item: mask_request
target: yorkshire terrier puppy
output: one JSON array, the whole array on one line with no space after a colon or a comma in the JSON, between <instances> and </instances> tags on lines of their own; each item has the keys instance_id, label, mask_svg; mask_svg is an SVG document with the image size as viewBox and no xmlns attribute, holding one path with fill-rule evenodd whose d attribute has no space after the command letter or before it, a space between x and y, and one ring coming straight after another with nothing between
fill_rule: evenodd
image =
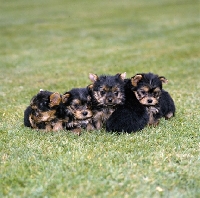
<instances>
[{"instance_id":1,"label":"yorkshire terrier puppy","mask_svg":"<svg viewBox=\"0 0 200 198\"><path fill-rule=\"evenodd\" d=\"M55 131L62 130L62 121L57 118L57 111L59 106L61 102L61 96L60 94L56 92L52 92L41 90L40 89L39 93L32 98L29 105L24 112L24 125L28 127L30 127L34 129L43 129L46 131Z\"/></svg>"},{"instance_id":2,"label":"yorkshire terrier puppy","mask_svg":"<svg viewBox=\"0 0 200 198\"><path fill-rule=\"evenodd\" d=\"M125 79L125 88L124 86L125 92L125 100L124 104L118 107L112 114L108 119L106 123L106 131L111 132L115 132L119 134L123 132L130 133L135 132L141 130L147 125L149 117L146 109L137 99L133 91L132 90L133 87L131 83L131 79Z\"/></svg>"},{"instance_id":3,"label":"yorkshire terrier puppy","mask_svg":"<svg viewBox=\"0 0 200 198\"><path fill-rule=\"evenodd\" d=\"M91 130L93 129L92 122L92 115L91 102L91 98L89 94L88 88L75 88L65 93L62 97L62 116L60 113L59 117L62 117L63 120L67 120L64 123L65 129L69 130L79 135L80 135L82 129Z\"/></svg>"},{"instance_id":4,"label":"yorkshire terrier puppy","mask_svg":"<svg viewBox=\"0 0 200 198\"><path fill-rule=\"evenodd\" d=\"M142 73L136 75L131 78L131 82L133 86L133 90L136 96L136 97L140 103L141 104L146 107L147 110L149 115L149 120L148 124L154 126L158 125L160 117L164 117L166 119L168 119L175 115L175 106L174 102L169 93L162 89L162 85L163 83L167 83L169 81L163 76L159 76L152 73Z\"/></svg>"},{"instance_id":5,"label":"yorkshire terrier puppy","mask_svg":"<svg viewBox=\"0 0 200 198\"><path fill-rule=\"evenodd\" d=\"M117 74L113 76L105 75L98 76L95 74L89 74L89 77L92 82L92 84L88 86L89 90L90 90L90 94L92 98L92 103L93 119L92 119L94 127L99 130L104 125L106 121L115 110L117 107L123 104L125 99L124 96L124 80L126 76L126 72L121 74Z\"/></svg>"}]
</instances>

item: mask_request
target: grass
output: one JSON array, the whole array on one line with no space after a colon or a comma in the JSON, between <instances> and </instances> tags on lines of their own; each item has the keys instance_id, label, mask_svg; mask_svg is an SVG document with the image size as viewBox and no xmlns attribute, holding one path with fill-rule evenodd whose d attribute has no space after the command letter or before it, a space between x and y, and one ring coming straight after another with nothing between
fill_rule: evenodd
<instances>
[{"instance_id":1,"label":"grass","mask_svg":"<svg viewBox=\"0 0 200 198\"><path fill-rule=\"evenodd\" d=\"M161 197L186 198L200 197L200 159L200 152L199 106L200 90L199 75L200 71L199 30L199 5L197 0L152 0L96 1L86 0L66 1L62 0L6 1L1 0L0 15L0 120L0 197L7 197ZM107 74L114 74L126 71L129 78L138 72L153 72L166 77L170 82L163 87L172 95L177 108L176 117L168 121L162 120L157 128L146 128L139 133L118 135L106 133L104 129L89 133L85 132L79 137L67 132L50 133L36 132L23 126L23 112L32 96L41 88L62 93L74 87L84 87L89 84L88 73Z\"/></svg>"}]
</instances>

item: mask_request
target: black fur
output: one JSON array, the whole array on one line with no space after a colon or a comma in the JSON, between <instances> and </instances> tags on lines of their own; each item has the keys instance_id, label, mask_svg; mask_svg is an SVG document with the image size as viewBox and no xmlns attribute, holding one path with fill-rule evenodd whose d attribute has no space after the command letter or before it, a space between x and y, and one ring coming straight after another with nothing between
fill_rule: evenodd
<instances>
[{"instance_id":1,"label":"black fur","mask_svg":"<svg viewBox=\"0 0 200 198\"><path fill-rule=\"evenodd\" d=\"M31 127L32 128L29 118L29 114L30 116L32 112L33 111L31 107L32 106L28 106L24 112L24 125L27 127Z\"/></svg>"},{"instance_id":2,"label":"black fur","mask_svg":"<svg viewBox=\"0 0 200 198\"><path fill-rule=\"evenodd\" d=\"M162 83L167 83L168 81L165 77L156 75L157 74L149 73L141 73L143 74L138 74L133 77L132 78L132 83L134 86L133 90L135 93L141 104L142 104L146 107L149 114L149 125L153 125L155 126L159 123L159 119L163 117L167 118L168 119L175 115L175 106L174 102L169 93L165 91L162 87ZM142 93L141 95L143 89L145 90L143 95Z\"/></svg>"},{"instance_id":3,"label":"black fur","mask_svg":"<svg viewBox=\"0 0 200 198\"><path fill-rule=\"evenodd\" d=\"M62 98L63 104L62 102L62 107L60 110L59 117L62 117L63 120L65 120L64 123L65 129L68 130L72 131L76 133L80 134L81 130L82 129L91 130L92 128L91 122L92 117L91 102L91 97L89 94L88 88L75 88L63 94Z\"/></svg>"},{"instance_id":4,"label":"black fur","mask_svg":"<svg viewBox=\"0 0 200 198\"><path fill-rule=\"evenodd\" d=\"M140 104L132 90L131 80L127 78L125 86L125 101L124 105L119 106L113 113L107 121L106 124L106 130L109 132L116 132L120 133L125 132L129 133L134 132L141 130L147 125L148 121L148 115L146 109L143 105Z\"/></svg>"},{"instance_id":5,"label":"black fur","mask_svg":"<svg viewBox=\"0 0 200 198\"><path fill-rule=\"evenodd\" d=\"M167 119L169 118L165 116L168 115L171 111L174 117L175 115L175 110L176 110L174 102L172 98L168 92L163 89L162 88L161 98L160 96L159 102L160 112L160 116L158 117L164 117Z\"/></svg>"},{"instance_id":6,"label":"black fur","mask_svg":"<svg viewBox=\"0 0 200 198\"><path fill-rule=\"evenodd\" d=\"M89 78L94 83L90 85L89 86L90 94L92 98L93 121L93 124L96 129L101 129L110 115L114 112L116 108L124 103L124 80L126 73L122 73L124 74L117 74L113 76L107 75L102 75L98 77L98 76L94 74L90 74Z\"/></svg>"},{"instance_id":7,"label":"black fur","mask_svg":"<svg viewBox=\"0 0 200 198\"><path fill-rule=\"evenodd\" d=\"M31 128L38 129L44 129L48 131L54 130L54 131L63 129L61 128L61 123L58 123L58 119L56 118L57 110L61 101L61 97L59 93L53 92L40 90L40 92L31 99L30 104L26 109L24 112L24 125Z\"/></svg>"}]
</instances>

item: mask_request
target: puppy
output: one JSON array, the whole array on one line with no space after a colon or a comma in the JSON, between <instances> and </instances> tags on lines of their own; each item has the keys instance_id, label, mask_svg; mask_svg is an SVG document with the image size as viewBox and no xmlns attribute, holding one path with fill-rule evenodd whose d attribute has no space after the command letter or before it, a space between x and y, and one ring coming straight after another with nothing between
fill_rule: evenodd
<instances>
[{"instance_id":1,"label":"puppy","mask_svg":"<svg viewBox=\"0 0 200 198\"><path fill-rule=\"evenodd\" d=\"M59 117L61 117L64 121L65 119L64 123L65 129L69 130L80 135L81 131L81 129L91 130L93 129L92 122L92 115L93 115L91 107L91 98L89 94L88 88L75 88L65 93L62 97L62 116L60 113Z\"/></svg>"},{"instance_id":2,"label":"puppy","mask_svg":"<svg viewBox=\"0 0 200 198\"><path fill-rule=\"evenodd\" d=\"M162 85L163 83L167 83L169 81L163 76L159 76L152 73L140 73L142 74L137 74L131 78L131 82L133 86L133 90L134 92L136 97L140 103L141 104L146 107L147 110L149 115L149 120L148 124L154 126L158 125L160 117L164 117L165 119L169 119L175 115L175 106L174 102L169 93L162 89Z\"/></svg>"},{"instance_id":3,"label":"puppy","mask_svg":"<svg viewBox=\"0 0 200 198\"><path fill-rule=\"evenodd\" d=\"M92 82L92 84L88 86L89 90L90 90L90 94L92 98L92 102L93 120L92 118L94 128L100 130L104 124L109 117L115 110L116 108L124 103L124 80L126 76L126 72L121 74L117 74L113 76L105 75L98 76L95 74L89 74L89 77Z\"/></svg>"},{"instance_id":4,"label":"puppy","mask_svg":"<svg viewBox=\"0 0 200 198\"><path fill-rule=\"evenodd\" d=\"M106 123L106 131L111 132L116 132L119 134L123 132L130 133L135 132L141 130L147 125L149 118L146 108L138 101L133 91L132 92L133 85L132 87L131 79L126 79L125 82L125 100L124 104L118 107L112 114L108 119Z\"/></svg>"},{"instance_id":5,"label":"puppy","mask_svg":"<svg viewBox=\"0 0 200 198\"><path fill-rule=\"evenodd\" d=\"M61 102L61 97L60 93L41 90L40 89L39 93L32 98L29 105L24 112L24 125L28 127L30 127L34 129L43 129L46 131L52 131L62 130L62 121L58 120L56 114L57 114L57 110Z\"/></svg>"}]
</instances>

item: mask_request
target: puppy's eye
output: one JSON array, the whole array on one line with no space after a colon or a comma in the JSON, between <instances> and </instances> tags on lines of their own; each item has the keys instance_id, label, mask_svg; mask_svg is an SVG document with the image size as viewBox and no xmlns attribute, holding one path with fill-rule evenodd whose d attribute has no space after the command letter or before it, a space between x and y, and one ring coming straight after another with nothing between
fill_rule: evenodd
<instances>
[{"instance_id":1,"label":"puppy's eye","mask_svg":"<svg viewBox=\"0 0 200 198\"><path fill-rule=\"evenodd\" d=\"M118 94L117 90L116 92L113 93L117 96Z\"/></svg>"},{"instance_id":2,"label":"puppy's eye","mask_svg":"<svg viewBox=\"0 0 200 198\"><path fill-rule=\"evenodd\" d=\"M91 105L91 101L88 101L87 104L87 106L90 106Z\"/></svg>"},{"instance_id":3,"label":"puppy's eye","mask_svg":"<svg viewBox=\"0 0 200 198\"><path fill-rule=\"evenodd\" d=\"M103 95L105 94L105 91L100 91L100 94Z\"/></svg>"},{"instance_id":4,"label":"puppy's eye","mask_svg":"<svg viewBox=\"0 0 200 198\"><path fill-rule=\"evenodd\" d=\"M74 108L78 108L78 104L74 104L74 106L73 104Z\"/></svg>"},{"instance_id":5,"label":"puppy's eye","mask_svg":"<svg viewBox=\"0 0 200 198\"><path fill-rule=\"evenodd\" d=\"M47 106L48 103L45 101L44 101L39 104L41 108L43 106Z\"/></svg>"},{"instance_id":6,"label":"puppy's eye","mask_svg":"<svg viewBox=\"0 0 200 198\"><path fill-rule=\"evenodd\" d=\"M146 92L143 90L141 90L141 94L145 95Z\"/></svg>"},{"instance_id":7,"label":"puppy's eye","mask_svg":"<svg viewBox=\"0 0 200 198\"><path fill-rule=\"evenodd\" d=\"M159 96L159 92L154 92L154 97L158 97Z\"/></svg>"},{"instance_id":8,"label":"puppy's eye","mask_svg":"<svg viewBox=\"0 0 200 198\"><path fill-rule=\"evenodd\" d=\"M91 105L87 104L87 108L86 106L87 109L91 109Z\"/></svg>"}]
</instances>

